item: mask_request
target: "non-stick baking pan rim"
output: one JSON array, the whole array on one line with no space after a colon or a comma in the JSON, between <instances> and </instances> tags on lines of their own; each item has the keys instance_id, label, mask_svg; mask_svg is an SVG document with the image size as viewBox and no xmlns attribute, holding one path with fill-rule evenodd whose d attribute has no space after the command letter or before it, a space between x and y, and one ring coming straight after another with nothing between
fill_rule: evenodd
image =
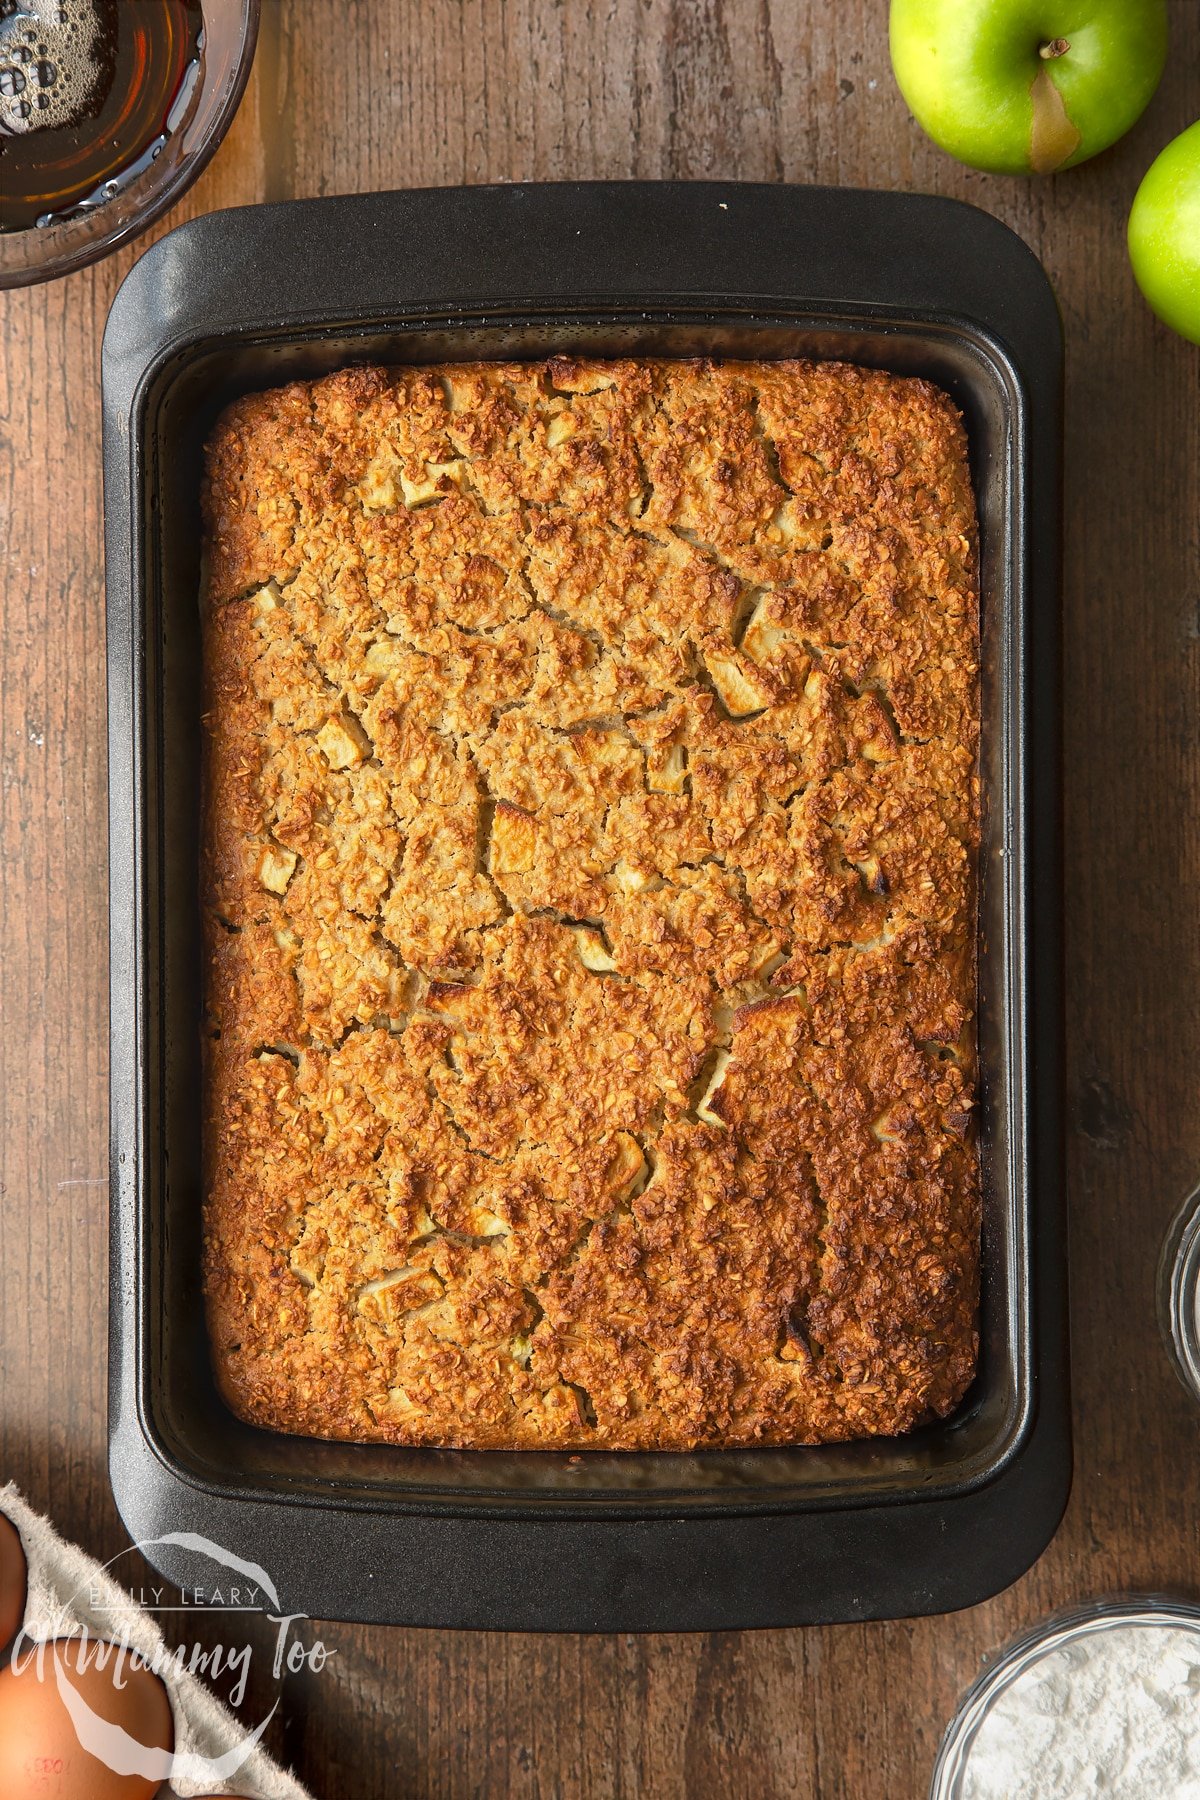
<instances>
[{"instance_id":1,"label":"non-stick baking pan rim","mask_svg":"<svg viewBox=\"0 0 1200 1800\"><path fill-rule=\"evenodd\" d=\"M696 1516L894 1504L915 1495L942 1501L971 1491L994 1479L1018 1451L1032 1420L1035 1398L1028 1377L1028 1328L1025 1282L1018 1282L1013 1297L1013 1342L1025 1374L1016 1403L985 1454L964 1460L949 1473L902 1485L889 1475L836 1477L781 1496L770 1482L756 1488L750 1481L725 1488L719 1501L687 1484L622 1495L550 1486L523 1490L515 1501L510 1487L472 1486L469 1504L490 1516L524 1516L561 1507L573 1517L602 1516L652 1517L680 1508ZM288 1500L429 1513L463 1510L464 1496L448 1466L446 1481L401 1488L365 1483L356 1491L348 1481L316 1476L263 1481L263 1489ZM581 305L570 323L612 329L631 324L692 325L709 329L737 316L753 329L802 327L818 333L847 330L847 321L807 313L767 313L760 306L717 307L702 313L678 303L630 312L619 303L594 301ZM935 321L889 317L882 310L860 308L853 321L901 338L908 332L954 336L969 346L1015 394L1020 378L1000 346L977 327L946 318ZM415 310L392 315L423 331L485 331L510 322L522 328L561 328L563 309L541 316L529 305L509 310L426 314ZM211 1495L231 1491L216 1472L209 1473L159 1426L143 1380L136 1397L142 1431L163 1464ZM730 1452L705 1447L692 1452L606 1451L618 1463L653 1458L662 1468L673 1460L693 1468L730 1462ZM151 362L138 386L133 409L137 415L155 383L181 352L169 345ZM138 1318L140 1367L148 1371L145 1347L151 1343L153 1294L145 1283ZM308 329L281 327L275 335L290 345L327 340L333 328L323 324ZM452 1465L463 1455L494 1463L497 1452L427 1452L428 1459ZM565 1453L521 1451L522 1464L546 1463L562 1472ZM738 1461L777 1460L779 1447L741 1446ZM188 347L192 355L204 354L201 339ZM361 326L347 336L366 335L371 327Z\"/></svg>"},{"instance_id":2,"label":"non-stick baking pan rim","mask_svg":"<svg viewBox=\"0 0 1200 1800\"><path fill-rule=\"evenodd\" d=\"M720 1502L712 1502L717 1511L786 1509L795 1505L810 1507L828 1503L852 1505L893 1501L912 1492L907 1486L898 1495L894 1476L883 1475L873 1480L856 1476L809 1486L802 1496L774 1497L769 1484L758 1490L742 1482ZM962 1471L946 1479L926 1474L921 1483L929 1497L946 1498L992 1479L1016 1450L1029 1419L1029 1389L1026 1381L1020 1388L1026 1406L1013 1408L1000 1445L994 1445L986 1456L966 1459ZM437 1484L388 1489L383 1503L411 1509L436 1511L463 1505L462 1491L449 1479L439 1491ZM635 1497L606 1491L599 1504L606 1517L619 1507L637 1512L648 1506L659 1512L674 1502L701 1511L705 1503L694 1490L681 1486ZM540 1487L523 1493L520 1506L523 1513L560 1503L575 1516L585 1515L592 1494ZM144 1383L139 1392L139 1416L144 1430L165 1463L173 1461L196 1482L204 1479L196 1464L174 1456L165 1438L158 1436ZM266 1482L263 1486L297 1499L302 1493L315 1500L332 1496L335 1484L316 1478ZM674 1456L694 1470L717 1463L728 1467L732 1459L726 1452L703 1450ZM612 331L628 321L619 306L573 320L580 329L589 321ZM779 315L768 319L759 308L744 308L743 315L756 332L774 324L795 328L798 319ZM526 306L513 316L522 328L563 328L560 314L539 318ZM495 323L495 315L458 315L451 323L455 331L481 332ZM672 328L690 316L675 308L660 314L657 308L631 315L641 325L665 319ZM471 1502L494 1512L505 1490L502 1485L493 1491L472 1486ZM380 1505L379 1487L353 1496L345 1482L335 1488L340 1500ZM562 1469L562 1453L521 1452L520 1461L526 1470L538 1461ZM149 1344L148 1313L154 1302L148 1287L143 1289L140 1344ZM172 358L169 351L152 365L139 388L139 399L152 386L156 375ZM991 356L984 359L1015 388L1016 377L993 346ZM1028 1342L1023 1310L1015 1312L1013 1337L1020 1352ZM846 329L846 321L828 322L805 315L803 325L816 331ZM692 322L708 330L725 322L725 314L690 315ZM441 318L408 320L413 327L436 332L447 323ZM628 1466L631 1455L642 1461L653 1452L614 1452L613 1461ZM742 1465L756 1457L755 1448L742 1446L737 1459ZM448 1452L442 1459L447 1466L462 1462L462 1453ZM971 347L980 354L984 343L978 331L971 333ZM855 314L855 326L876 322L871 314ZM760 1462L778 1462L778 1452L764 1449ZM669 1466L672 1453L659 1453L655 1459L661 1467ZM903 323L889 320L889 328L899 336L905 331ZM304 333L285 333L289 344L303 341ZM498 1459L492 1452L479 1460L492 1467ZM1023 1299L1023 1285L1016 1281L1014 1298ZM207 1485L216 1492L222 1484L211 1478ZM597 1465L595 1456L589 1458L589 1474ZM203 354L203 344L196 344L192 353ZM942 321L939 328L960 335ZM929 325L913 327L925 336Z\"/></svg>"}]
</instances>

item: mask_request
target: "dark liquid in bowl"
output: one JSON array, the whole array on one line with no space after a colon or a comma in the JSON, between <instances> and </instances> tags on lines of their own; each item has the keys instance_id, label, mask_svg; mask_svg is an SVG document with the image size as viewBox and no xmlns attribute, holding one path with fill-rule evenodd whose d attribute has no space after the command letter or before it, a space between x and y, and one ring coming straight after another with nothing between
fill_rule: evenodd
<instances>
[{"instance_id":1,"label":"dark liquid in bowl","mask_svg":"<svg viewBox=\"0 0 1200 1800\"><path fill-rule=\"evenodd\" d=\"M77 208L103 205L144 169L187 116L200 72L203 44L202 0L0 0L0 231L19 231L49 222Z\"/></svg>"}]
</instances>

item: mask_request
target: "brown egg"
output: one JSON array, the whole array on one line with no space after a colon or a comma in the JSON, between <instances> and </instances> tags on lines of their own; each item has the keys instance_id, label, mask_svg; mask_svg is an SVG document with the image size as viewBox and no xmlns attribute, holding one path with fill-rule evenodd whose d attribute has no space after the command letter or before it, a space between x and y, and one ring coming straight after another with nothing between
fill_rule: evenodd
<instances>
[{"instance_id":1,"label":"brown egg","mask_svg":"<svg viewBox=\"0 0 1200 1800\"><path fill-rule=\"evenodd\" d=\"M6 1649L20 1627L23 1619L27 1587L27 1565L20 1536L16 1528L4 1514L0 1513L0 1651Z\"/></svg>"},{"instance_id":2,"label":"brown egg","mask_svg":"<svg viewBox=\"0 0 1200 1800\"><path fill-rule=\"evenodd\" d=\"M0 1793L4 1800L146 1800L160 1791L164 1781L134 1774L118 1774L79 1741L73 1721L58 1691L55 1663L90 1710L106 1723L120 1727L140 1744L170 1753L174 1742L173 1718L165 1686L149 1669L132 1666L128 1657L118 1664L116 1647L89 1640L81 1658L80 1640L68 1639L46 1645L39 1663L37 1648L23 1641L12 1664L0 1673ZM108 1656L102 1668L97 1658L107 1650Z\"/></svg>"}]
</instances>

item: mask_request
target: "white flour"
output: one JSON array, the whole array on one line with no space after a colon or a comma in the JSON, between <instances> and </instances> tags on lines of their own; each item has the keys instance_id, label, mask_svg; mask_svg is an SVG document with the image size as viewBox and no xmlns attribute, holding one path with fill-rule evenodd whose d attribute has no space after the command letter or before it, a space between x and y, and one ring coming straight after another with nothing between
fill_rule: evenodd
<instances>
[{"instance_id":1,"label":"white flour","mask_svg":"<svg viewBox=\"0 0 1200 1800\"><path fill-rule=\"evenodd\" d=\"M1082 1800L1086 1796L1111 1796L1113 1800L1200 1800L1200 1632L1164 1625L1129 1623L1096 1631L1052 1651L1028 1668L994 1701L972 1744L961 1788L962 1800Z\"/></svg>"}]
</instances>

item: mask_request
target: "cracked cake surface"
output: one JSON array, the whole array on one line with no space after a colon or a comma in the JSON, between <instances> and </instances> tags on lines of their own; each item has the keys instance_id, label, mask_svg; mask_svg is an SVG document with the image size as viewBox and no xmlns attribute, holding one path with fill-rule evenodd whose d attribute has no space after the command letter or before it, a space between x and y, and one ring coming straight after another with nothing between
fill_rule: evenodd
<instances>
[{"instance_id":1,"label":"cracked cake surface","mask_svg":"<svg viewBox=\"0 0 1200 1800\"><path fill-rule=\"evenodd\" d=\"M973 1109L978 692L975 518L964 431L950 399L931 384L841 364L577 360L350 370L236 401L210 437L204 491L205 1286L216 1377L231 1408L258 1425L317 1436L454 1446L664 1448L823 1441L902 1431L954 1409L976 1367L980 1201Z\"/></svg>"}]
</instances>

